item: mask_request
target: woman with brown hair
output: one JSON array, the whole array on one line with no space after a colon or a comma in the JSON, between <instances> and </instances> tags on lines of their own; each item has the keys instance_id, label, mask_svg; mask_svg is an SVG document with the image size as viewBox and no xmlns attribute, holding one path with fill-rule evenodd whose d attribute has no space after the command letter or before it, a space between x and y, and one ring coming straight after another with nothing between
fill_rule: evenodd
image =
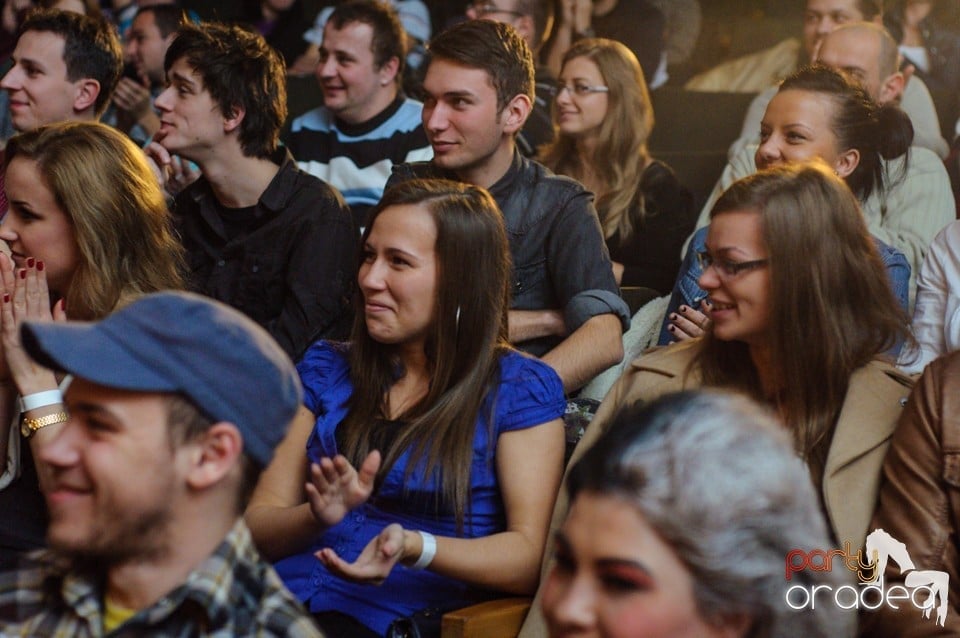
<instances>
[{"instance_id":1,"label":"woman with brown hair","mask_svg":"<svg viewBox=\"0 0 960 638\"><path fill-rule=\"evenodd\" d=\"M413 180L391 188L371 214L364 232L351 343L315 342L298 366L305 389L305 403L262 478L247 509L246 520L262 553L274 560L284 582L308 607L328 636L384 635L391 621L422 609L461 607L489 597L491 589L526 594L534 590L553 499L559 485L564 446L561 420L565 405L560 379L546 364L512 350L506 343L509 290L509 251L502 216L491 196L479 187L442 180ZM372 596L369 583L381 586Z\"/></svg>"},{"instance_id":2,"label":"woman with brown hair","mask_svg":"<svg viewBox=\"0 0 960 638\"><path fill-rule=\"evenodd\" d=\"M144 293L181 288L182 250L172 232L164 198L141 150L120 132L99 123L70 122L45 126L14 136L7 145L5 155L5 179L9 208L0 227L0 239L10 247L11 256L0 255L0 273L3 285L2 320L3 351L0 360L0 512L0 563L43 542L46 510L39 492L30 447L40 445L55 426L66 420L55 372L35 365L20 347L19 327L24 319L99 319Z\"/></svg>"},{"instance_id":3,"label":"woman with brown hair","mask_svg":"<svg viewBox=\"0 0 960 638\"><path fill-rule=\"evenodd\" d=\"M679 183L673 172L666 164L650 157L646 145L654 123L653 109L640 66L632 52L620 42L600 38L577 41L565 54L554 103L556 140L541 152L543 163L556 172L577 179L596 194L596 205L618 283L627 286L645 286L666 293L672 285L678 271L682 244L694 226L696 214L691 193Z\"/></svg>"},{"instance_id":4,"label":"woman with brown hair","mask_svg":"<svg viewBox=\"0 0 960 638\"><path fill-rule=\"evenodd\" d=\"M911 380L877 357L906 333L907 318L892 295L876 248L869 235L856 198L844 182L822 162L772 167L734 183L713 207L704 251L698 255L704 271L699 281L713 304L713 329L699 339L648 353L633 362L606 398L574 455L576 459L607 426L610 413L621 404L648 400L672 390L705 386L742 392L771 407L793 438L795 449L806 462L837 542L857 548L863 543L877 495L880 468Z\"/></svg>"}]
</instances>

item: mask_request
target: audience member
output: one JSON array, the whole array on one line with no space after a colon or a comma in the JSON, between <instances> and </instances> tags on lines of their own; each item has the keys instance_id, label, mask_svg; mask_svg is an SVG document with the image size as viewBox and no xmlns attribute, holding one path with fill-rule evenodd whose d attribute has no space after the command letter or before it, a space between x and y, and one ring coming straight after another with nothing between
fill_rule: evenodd
<instances>
[{"instance_id":1,"label":"audience member","mask_svg":"<svg viewBox=\"0 0 960 638\"><path fill-rule=\"evenodd\" d=\"M321 636L269 565L261 559L239 515L262 467L268 463L299 403L301 389L289 359L263 330L237 312L211 301L183 293L160 293L145 297L95 324L27 322L23 330L24 348L39 364L74 375L65 395L59 430L38 452L51 519L48 535L50 550L32 554L15 569L0 576L0 630L5 635L54 636L152 635L175 636L198 635ZM13 313L6 298L2 310L5 320Z\"/></svg>"},{"instance_id":2,"label":"audience member","mask_svg":"<svg viewBox=\"0 0 960 638\"><path fill-rule=\"evenodd\" d=\"M914 145L928 149L942 158L946 156L947 145L941 134L936 111L930 94L919 78L907 82L907 76L898 69L898 57L895 42L881 26L873 22L851 22L840 26L822 37L815 56L817 62L845 71L863 85L873 99L881 104L897 102L910 117L914 130ZM753 100L745 117L740 137L731 144L728 154L731 159L745 147L759 142L760 122L767 105L777 91L777 86L770 86Z\"/></svg>"},{"instance_id":3,"label":"audience member","mask_svg":"<svg viewBox=\"0 0 960 638\"><path fill-rule=\"evenodd\" d=\"M680 184L670 167L650 157L646 145L654 123L653 108L639 64L631 51L619 42L603 39L583 39L574 44L565 55L554 107L558 130L558 141L544 151L543 163L554 171L575 178L595 193L600 219L618 285L649 287L665 293L669 291L677 275L683 243L694 227L696 216L692 194Z\"/></svg>"},{"instance_id":4,"label":"audience member","mask_svg":"<svg viewBox=\"0 0 960 638\"><path fill-rule=\"evenodd\" d=\"M889 2L884 14L884 23L899 46L905 64L914 65L914 77L920 77L930 90L942 121L954 122L960 113L960 22L938 19L937 12L939 5L954 4L935 0L895 0Z\"/></svg>"},{"instance_id":5,"label":"audience member","mask_svg":"<svg viewBox=\"0 0 960 638\"><path fill-rule=\"evenodd\" d=\"M498 590L529 594L535 589L553 498L559 486L564 446L561 420L565 404L560 379L547 365L512 350L506 343L509 264L508 245L502 219L491 196L481 188L448 181L414 180L389 189L371 215L363 236L363 256L357 277L360 290L350 344L315 343L298 366L306 391L305 403L255 493L245 516L259 548L276 562L276 570L331 636L383 636L392 620L429 608L450 609L480 601ZM369 583L380 585L372 596Z\"/></svg>"},{"instance_id":6,"label":"audience member","mask_svg":"<svg viewBox=\"0 0 960 638\"><path fill-rule=\"evenodd\" d=\"M797 452L806 461L839 547L848 541L855 550L863 544L876 499L881 464L911 379L876 357L906 335L907 319L891 293L875 244L871 241L855 195L827 164L818 162L769 168L734 183L713 207L705 251L699 255L703 270L699 284L710 294L712 327L701 339L650 352L633 362L605 399L579 446L585 448L607 428L608 415L620 405L653 398L671 390L704 386L739 390L772 407L794 439Z\"/></svg>"},{"instance_id":7,"label":"audience member","mask_svg":"<svg viewBox=\"0 0 960 638\"><path fill-rule=\"evenodd\" d=\"M687 392L662 398L645 408L638 406L617 411L608 430L569 472L566 483L571 504L566 520L556 533L553 565L542 587L542 609L550 637L585 635L688 638L711 637L785 638L795 636L838 638L854 636L857 615L827 603L799 613L785 605L783 595L788 586L831 589L847 585L852 573L844 569L797 571L785 584L784 559L794 551L832 546L808 473L773 419L743 398L704 392ZM531 634L538 618L534 613L525 630Z\"/></svg>"},{"instance_id":8,"label":"audience member","mask_svg":"<svg viewBox=\"0 0 960 638\"><path fill-rule=\"evenodd\" d=\"M552 141L554 136L551 108L557 76L546 66L539 63L540 52L544 42L550 35L554 17L554 0L478 0L467 6L466 15L471 19L487 19L511 24L526 42L534 56L535 66L535 92L531 111L523 127L516 137L516 144L522 154L528 157L535 157L540 147Z\"/></svg>"},{"instance_id":9,"label":"audience member","mask_svg":"<svg viewBox=\"0 0 960 638\"><path fill-rule=\"evenodd\" d=\"M301 169L326 181L341 191L351 208L357 226L363 228L367 212L381 197L393 165L401 162L430 160L432 152L421 123L422 103L403 96L400 86L405 57L405 36L395 11L386 4L373 0L357 0L338 5L325 24L316 75L323 93L323 105L295 119L287 143Z\"/></svg>"},{"instance_id":10,"label":"audience member","mask_svg":"<svg viewBox=\"0 0 960 638\"><path fill-rule=\"evenodd\" d=\"M415 98L419 93L410 90L419 88L420 80L419 75L425 52L425 44L430 38L432 31L430 12L423 0L379 0L394 8L405 33L406 55L402 85ZM313 74L319 61L319 47L322 43L325 25L336 6L326 6L320 10L312 27L303 34L303 40L308 42L307 48L288 69L289 74Z\"/></svg>"},{"instance_id":11,"label":"audience member","mask_svg":"<svg viewBox=\"0 0 960 638\"><path fill-rule=\"evenodd\" d=\"M870 233L905 256L911 269L909 292L911 308L916 292L916 277L930 243L939 231L954 219L955 204L948 175L943 163L930 151L914 146L905 151L902 143L908 129L903 112L890 101L876 106L865 93L862 98L851 94L849 89L817 89L809 87L819 93L835 93L834 100L843 93L849 96L842 100L846 107L833 111L832 134L839 142L838 149L858 150L857 167L849 176L857 178L849 184L861 200ZM728 185L739 178L753 173L758 166L770 165L777 157L762 157L761 148L748 146L727 164L697 223L698 228L706 225L709 209ZM813 148L811 144L792 145L779 143L777 153L786 159L804 159L813 155L823 156L818 152L795 156L795 149L799 147ZM863 191L861 186L872 183L872 190ZM808 121L814 113L805 116Z\"/></svg>"},{"instance_id":12,"label":"audience member","mask_svg":"<svg viewBox=\"0 0 960 638\"><path fill-rule=\"evenodd\" d=\"M848 184L861 203L871 201L871 195L903 187L896 181L889 185L883 158L899 157L909 149L911 131L908 119L894 104L876 105L861 87L837 70L822 66L802 67L782 83L779 92L769 104L763 122L763 143L757 148L752 162L742 167L745 174L767 167L816 158L823 160ZM696 255L703 251L707 230L706 225L693 235L670 301L661 331L660 344L699 336L706 317L698 308L707 295L697 283L702 273ZM892 290L906 313L912 291L911 279L912 267L902 252L885 244L874 235L874 240L886 269ZM887 222L892 226L896 223L891 210L887 212ZM902 224L916 224L918 220L905 220Z\"/></svg>"},{"instance_id":13,"label":"audience member","mask_svg":"<svg viewBox=\"0 0 960 638\"><path fill-rule=\"evenodd\" d=\"M179 27L188 20L184 11L175 5L154 5L139 9L126 35L125 52L128 59L128 68L133 71L132 77L128 76L122 77L113 96L113 105L116 109L114 126L125 132L138 142L143 143L152 138L160 127L159 117L153 105L153 101L165 87L166 81L164 66L164 56Z\"/></svg>"},{"instance_id":14,"label":"audience member","mask_svg":"<svg viewBox=\"0 0 960 638\"><path fill-rule=\"evenodd\" d=\"M430 163L396 165L390 184L416 177L446 177L488 188L502 211L510 242L512 299L509 320L509 342L549 363L558 373L568 391L573 391L622 358L621 334L629 319L629 310L621 299L590 194L573 180L556 176L537 163L519 155L514 139L530 112L533 95L533 63L530 49L512 26L487 20L470 20L447 29L432 40L424 85L427 96L423 113L424 127L435 154Z\"/></svg>"},{"instance_id":15,"label":"audience member","mask_svg":"<svg viewBox=\"0 0 960 638\"><path fill-rule=\"evenodd\" d=\"M911 560L910 564L888 562L882 577L886 591L896 586L926 584L924 576L939 574L942 578L938 601L935 590L930 590L929 611L922 611L909 604L896 611L882 605L875 611L861 614L861 636L873 638L912 638L955 635L960 631L960 557L955 539L960 528L960 497L956 473L956 452L960 438L960 424L956 416L960 411L960 354L951 354L930 363L917 383L899 421L884 465L878 505L871 527L882 529L905 546Z\"/></svg>"},{"instance_id":16,"label":"audience member","mask_svg":"<svg viewBox=\"0 0 960 638\"><path fill-rule=\"evenodd\" d=\"M911 328L914 339L903 350L898 361L899 367L909 373L920 373L932 361L938 357L960 349L960 221L954 221L945 227L934 239L927 252L917 277L917 293Z\"/></svg>"},{"instance_id":17,"label":"audience member","mask_svg":"<svg viewBox=\"0 0 960 638\"><path fill-rule=\"evenodd\" d=\"M17 131L26 131L45 124L75 120L96 120L103 114L119 79L123 63L120 45L112 26L105 21L87 17L77 13L57 10L38 10L31 13L21 26L15 49L12 55L13 64L0 81L0 87L6 91L11 127ZM7 211L7 201L2 176L0 176L0 217Z\"/></svg>"},{"instance_id":18,"label":"audience member","mask_svg":"<svg viewBox=\"0 0 960 638\"><path fill-rule=\"evenodd\" d=\"M805 0L801 38L789 38L769 48L721 64L692 78L686 83L685 88L697 91L762 92L775 85L799 68L813 61L821 38L842 24L861 21L881 22L883 7L882 0Z\"/></svg>"},{"instance_id":19,"label":"audience member","mask_svg":"<svg viewBox=\"0 0 960 638\"><path fill-rule=\"evenodd\" d=\"M653 3L646 0L560 0L557 25L546 52L547 65L555 74L559 73L564 53L576 40L584 38L601 37L619 41L629 48L639 60L646 82L650 85L660 64L663 49L666 22L663 14Z\"/></svg>"},{"instance_id":20,"label":"audience member","mask_svg":"<svg viewBox=\"0 0 960 638\"><path fill-rule=\"evenodd\" d=\"M11 205L0 228L0 237L12 249L12 260L0 255L0 270L5 295L12 301L13 315L3 314L5 356L0 365L0 512L0 563L9 565L15 555L43 543L46 518L32 455L63 418L57 380L51 371L23 363L16 329L25 318L68 317L79 320L99 319L144 293L181 287L182 250L171 232L169 213L141 150L117 131L103 124L74 122L49 125L13 137L6 148L6 186ZM18 406L15 395L25 397Z\"/></svg>"},{"instance_id":21,"label":"audience member","mask_svg":"<svg viewBox=\"0 0 960 638\"><path fill-rule=\"evenodd\" d=\"M186 249L189 269L188 284L192 289L236 307L265 327L291 357L296 359L311 341L321 336L336 337L345 336L349 323L350 272L355 259L356 233L350 214L338 193L324 182L300 170L287 150L278 146L279 132L286 115L285 77L279 55L258 35L233 27L213 23L181 26L164 59L169 85L154 102L161 113L161 127L148 150L165 171L171 171L176 155L196 163L203 175L175 197L176 226Z\"/></svg>"}]
</instances>

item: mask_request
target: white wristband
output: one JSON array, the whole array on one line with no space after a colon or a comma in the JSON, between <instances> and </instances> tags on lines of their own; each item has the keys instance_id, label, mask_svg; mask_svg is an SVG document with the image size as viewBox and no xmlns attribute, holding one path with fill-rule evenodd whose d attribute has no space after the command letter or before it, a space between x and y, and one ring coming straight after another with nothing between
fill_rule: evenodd
<instances>
[{"instance_id":1,"label":"white wristband","mask_svg":"<svg viewBox=\"0 0 960 638\"><path fill-rule=\"evenodd\" d=\"M21 405L21 412L26 412L32 410L63 403L63 397L60 389L56 389L34 393L21 397L20 401Z\"/></svg>"},{"instance_id":2,"label":"white wristband","mask_svg":"<svg viewBox=\"0 0 960 638\"><path fill-rule=\"evenodd\" d=\"M422 570L429 566L436 554L436 538L430 533L422 531L417 532L421 536L422 542L422 549L419 557L415 563L410 568L414 570Z\"/></svg>"}]
</instances>

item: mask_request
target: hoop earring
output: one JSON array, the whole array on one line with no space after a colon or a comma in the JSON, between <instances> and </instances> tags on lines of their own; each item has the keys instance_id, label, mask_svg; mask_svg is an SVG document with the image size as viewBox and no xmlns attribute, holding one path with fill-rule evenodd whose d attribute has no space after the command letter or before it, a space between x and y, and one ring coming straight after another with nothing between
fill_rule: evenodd
<instances>
[{"instance_id":1,"label":"hoop earring","mask_svg":"<svg viewBox=\"0 0 960 638\"><path fill-rule=\"evenodd\" d=\"M458 305L456 311L455 318L455 322L457 334L459 333L459 328L461 309L460 305Z\"/></svg>"}]
</instances>

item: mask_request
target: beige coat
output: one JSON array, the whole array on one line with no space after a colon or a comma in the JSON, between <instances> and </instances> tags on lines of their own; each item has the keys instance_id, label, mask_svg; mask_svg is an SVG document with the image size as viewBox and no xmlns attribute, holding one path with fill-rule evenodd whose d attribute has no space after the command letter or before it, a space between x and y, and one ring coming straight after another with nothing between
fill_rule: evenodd
<instances>
[{"instance_id":1,"label":"beige coat","mask_svg":"<svg viewBox=\"0 0 960 638\"><path fill-rule=\"evenodd\" d=\"M848 539L853 549L859 548L864 542L876 502L882 464L897 421L912 385L912 380L891 365L876 360L856 371L852 377L846 398L839 417L828 454L823 482L823 499L831 527L840 543ZM607 428L618 407L638 401L650 401L666 393L695 388L701 384L697 371L686 373L694 351L692 344L680 344L649 351L629 364L623 375L604 399L595 417L571 457L568 468L577 462ZM547 635L540 610L541 591L538 591L534 604L520 633L520 638L539 638ZM558 496L551 522L551 539L566 517L568 502L566 493L563 489ZM542 565L541 582L552 561L552 549L548 549Z\"/></svg>"}]
</instances>

